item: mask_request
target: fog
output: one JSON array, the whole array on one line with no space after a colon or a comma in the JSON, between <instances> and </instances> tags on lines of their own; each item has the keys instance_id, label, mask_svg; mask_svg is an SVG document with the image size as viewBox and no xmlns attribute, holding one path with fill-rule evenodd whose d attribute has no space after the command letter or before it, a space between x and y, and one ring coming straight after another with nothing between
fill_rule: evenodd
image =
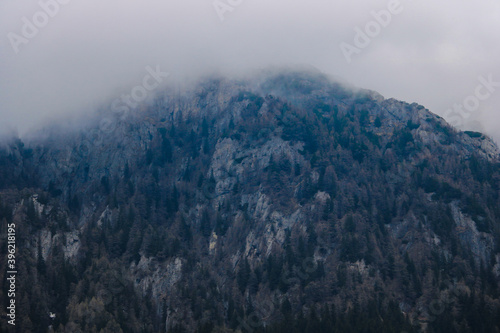
<instances>
[{"instance_id":1,"label":"fog","mask_svg":"<svg viewBox=\"0 0 500 333\"><path fill-rule=\"evenodd\" d=\"M396 0L384 1L270 0L146 0L140 1L120 0L49 0L25 1L1 0L0 7L0 132L16 130L22 135L43 124L49 124L70 116L88 113L122 93L142 84L151 69L170 74L164 81L192 79L216 70L229 75L276 65L312 65L327 74L339 77L357 86L378 91L387 98L393 97L409 102L418 102L462 128L485 131L500 142L500 75L498 34L500 30L500 0L467 1L463 0L426 1Z\"/></svg>"}]
</instances>

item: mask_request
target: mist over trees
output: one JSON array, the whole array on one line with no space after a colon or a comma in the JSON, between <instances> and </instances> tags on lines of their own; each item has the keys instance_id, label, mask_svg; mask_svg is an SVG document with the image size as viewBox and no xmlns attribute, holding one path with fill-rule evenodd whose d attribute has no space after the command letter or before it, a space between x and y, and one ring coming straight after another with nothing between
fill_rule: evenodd
<instances>
[{"instance_id":1,"label":"mist over trees","mask_svg":"<svg viewBox=\"0 0 500 333\"><path fill-rule=\"evenodd\" d=\"M458 132L421 106L385 99L374 92L348 89L318 74L287 72L268 76L257 82L237 82L222 78L209 79L182 95L166 93L131 117L117 123L113 133L102 133L98 129L76 132L65 139L25 143L18 139L0 150L0 223L17 223L18 268L18 332L98 332L416 332L425 327L430 332L492 332L500 328L499 272L500 167L497 150L484 148L492 141L483 135ZM3 282L6 272L4 260L0 264ZM0 241L2 256L6 249L4 236ZM2 324L1 329L15 331ZM5 299L5 285L0 298Z\"/></svg>"}]
</instances>

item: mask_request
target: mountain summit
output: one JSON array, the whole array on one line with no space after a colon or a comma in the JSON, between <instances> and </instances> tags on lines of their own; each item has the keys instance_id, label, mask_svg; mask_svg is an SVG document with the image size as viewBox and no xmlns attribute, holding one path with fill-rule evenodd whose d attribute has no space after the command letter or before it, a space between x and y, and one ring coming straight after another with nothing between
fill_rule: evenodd
<instances>
[{"instance_id":1,"label":"mountain summit","mask_svg":"<svg viewBox=\"0 0 500 333\"><path fill-rule=\"evenodd\" d=\"M500 152L494 141L479 132L459 132L421 105L386 99L376 92L350 87L311 70L276 70L245 78L210 77L183 88L166 88L151 101L125 113L110 109L81 129L61 132L47 131L43 138L11 141L0 147L0 219L4 233L8 224L16 225L18 277L18 328L23 332L83 332L414 332L494 332L500 330ZM3 282L6 278L6 260L0 263ZM7 237L0 238L1 247L5 252ZM6 288L1 289L0 297L6 299Z\"/></svg>"}]
</instances>

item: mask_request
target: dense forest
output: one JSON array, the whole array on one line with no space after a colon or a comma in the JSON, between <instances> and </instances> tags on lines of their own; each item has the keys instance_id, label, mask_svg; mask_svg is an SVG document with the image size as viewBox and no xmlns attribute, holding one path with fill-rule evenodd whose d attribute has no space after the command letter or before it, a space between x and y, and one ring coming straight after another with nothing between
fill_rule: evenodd
<instances>
[{"instance_id":1,"label":"dense forest","mask_svg":"<svg viewBox=\"0 0 500 333\"><path fill-rule=\"evenodd\" d=\"M188 88L166 90L131 113L120 114L110 110L98 115L93 123L81 130L50 129L47 135L24 141L15 137L0 145L0 262L2 318L6 318L7 296L7 224L16 224L17 323L14 328L1 319L0 332L403 332L500 332L500 161L498 147L482 133L457 131L422 106L384 98L375 92L347 87L315 72L274 72L240 81L214 76Z\"/></svg>"}]
</instances>

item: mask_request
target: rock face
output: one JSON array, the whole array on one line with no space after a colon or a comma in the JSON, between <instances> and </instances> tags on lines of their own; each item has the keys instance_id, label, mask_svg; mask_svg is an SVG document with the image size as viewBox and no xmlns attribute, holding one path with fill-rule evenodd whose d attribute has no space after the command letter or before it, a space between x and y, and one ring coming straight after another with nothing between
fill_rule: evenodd
<instances>
[{"instance_id":1,"label":"rock face","mask_svg":"<svg viewBox=\"0 0 500 333\"><path fill-rule=\"evenodd\" d=\"M43 139L7 142L0 151L0 221L17 223L20 264L26 274L21 279L21 294L38 309L26 315L22 324L35 331L51 325L60 332L102 332L263 331L293 331L330 332L334 320L339 331L366 331L365 324L378 331L430 329L438 332L444 327L489 331L499 330L495 317L499 308L500 164L498 148L492 140L479 133L458 132L422 106L384 98L375 92L345 87L317 73L276 71L245 79L210 78L188 88L167 90L129 114L103 113L81 131L49 131ZM453 295L457 288L468 292L445 304L445 312L436 313L434 299ZM44 310L56 313L56 322L39 314ZM350 316L360 317L357 324Z\"/></svg>"}]
</instances>

